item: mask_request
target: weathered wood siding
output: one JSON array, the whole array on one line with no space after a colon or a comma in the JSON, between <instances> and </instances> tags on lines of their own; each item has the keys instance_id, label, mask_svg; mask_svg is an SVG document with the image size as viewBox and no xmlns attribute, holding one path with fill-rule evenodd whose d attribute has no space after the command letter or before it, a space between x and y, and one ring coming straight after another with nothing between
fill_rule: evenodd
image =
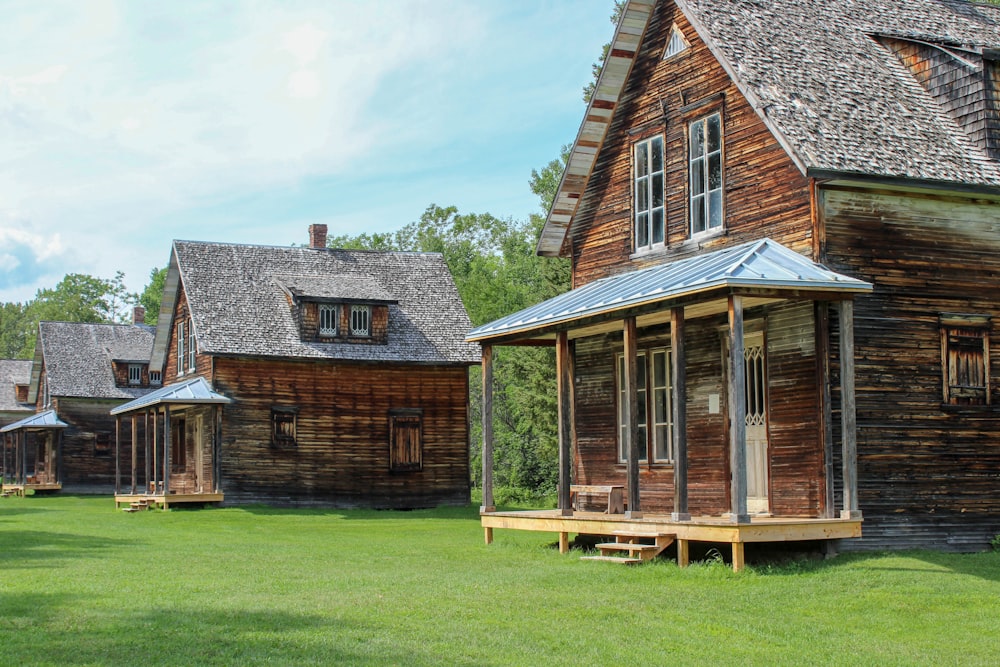
<instances>
[{"instance_id":1,"label":"weathered wood siding","mask_svg":"<svg viewBox=\"0 0 1000 667\"><path fill-rule=\"evenodd\" d=\"M201 376L211 381L211 357L200 352L196 353L195 372L189 370L186 361L184 374L178 375L177 358L178 349L177 332L177 322L183 321L188 325L190 314L184 288L182 282L177 302L174 310L165 364L163 371L163 385L169 384L196 376Z\"/></svg>"},{"instance_id":2,"label":"weathered wood siding","mask_svg":"<svg viewBox=\"0 0 1000 667\"><path fill-rule=\"evenodd\" d=\"M863 540L844 547L881 548L929 547L960 550L984 547L1000 530L1000 403L996 376L992 380L992 405L977 406L944 406L939 319L943 312L991 315L991 367L995 376L1000 357L1000 254L996 250L996 235L1000 219L1000 202L839 188L821 190L822 216L827 232L826 262L835 269L875 283L874 294L856 300L855 311L859 500L865 519ZM836 358L836 337L831 342L831 355Z\"/></svg>"},{"instance_id":3,"label":"weathered wood siding","mask_svg":"<svg viewBox=\"0 0 1000 667\"><path fill-rule=\"evenodd\" d=\"M465 366L447 367L219 358L215 359L214 387L236 401L223 409L222 484L227 503L256 502L402 508L468 503L470 496L468 410L468 374ZM390 472L390 419L395 410L420 410L423 451L420 470ZM295 446L273 446L271 440L271 408L297 409Z\"/></svg>"},{"instance_id":4,"label":"weathered wood siding","mask_svg":"<svg viewBox=\"0 0 1000 667\"><path fill-rule=\"evenodd\" d=\"M605 276L767 236L811 256L812 232L808 182L789 158L698 35L672 3L662 3L651 20L642 47L606 138L568 240L574 268L574 288ZM688 170L687 123L717 110L722 112L724 139L724 233L690 241L688 228ZM667 248L632 258L632 147L635 142L660 134L665 135ZM686 51L665 61L661 58L671 27L675 21L692 46Z\"/></svg>"},{"instance_id":5,"label":"weathered wood siding","mask_svg":"<svg viewBox=\"0 0 1000 667\"><path fill-rule=\"evenodd\" d=\"M769 436L770 497L774 513L787 516L821 516L825 505L823 441L816 425L820 408L812 302L803 302L747 311L748 326L766 322ZM689 507L693 515L717 515L729 510L729 460L723 330L725 320L716 317L686 322ZM623 350L621 334L609 334L576 340L575 382L577 449L575 459L575 484L626 484L626 465L618 462L617 395L615 360ZM673 464L653 462L640 464L640 493L644 512L669 512L673 510ZM663 326L639 331L639 351L670 346L669 334ZM717 402L718 412L709 411L712 403Z\"/></svg>"},{"instance_id":6,"label":"weathered wood siding","mask_svg":"<svg viewBox=\"0 0 1000 667\"><path fill-rule=\"evenodd\" d=\"M319 303L306 301L297 306L288 306L296 313L300 334L303 340L308 340L320 342L343 342L348 341L354 344L388 344L388 334L389 305L371 305L370 336L350 336L350 322L351 304L337 304L337 336L327 336L319 334Z\"/></svg>"},{"instance_id":7,"label":"weathered wood siding","mask_svg":"<svg viewBox=\"0 0 1000 667\"><path fill-rule=\"evenodd\" d=\"M63 490L72 492L113 494L115 482L115 418L108 414L110 410L123 402L119 400L57 397L53 402L53 407L61 420L69 425L63 431ZM121 467L123 484L131 480L131 419L123 419L121 435ZM137 462L140 469L144 466L141 439ZM109 446L103 451L98 446L105 442ZM139 429L142 438L142 426L140 422Z\"/></svg>"}]
</instances>

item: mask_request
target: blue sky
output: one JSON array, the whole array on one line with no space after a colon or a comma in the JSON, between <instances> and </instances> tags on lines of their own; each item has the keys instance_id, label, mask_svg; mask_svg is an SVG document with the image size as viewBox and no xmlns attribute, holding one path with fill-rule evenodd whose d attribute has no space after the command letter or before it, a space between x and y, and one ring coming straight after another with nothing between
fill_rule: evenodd
<instances>
[{"instance_id":1,"label":"blue sky","mask_svg":"<svg viewBox=\"0 0 1000 667\"><path fill-rule=\"evenodd\" d=\"M540 208L528 185L531 171L558 156L561 145L572 142L585 110L580 91L591 80L591 66L612 34L612 0L175 0L0 0L0 295L0 301L24 301L72 271L110 278L121 269L131 290L141 290L151 269L167 263L171 238L283 245L308 242L307 225L325 222L333 234L394 230L418 218L429 204L455 205L462 211L523 219Z\"/></svg>"}]
</instances>

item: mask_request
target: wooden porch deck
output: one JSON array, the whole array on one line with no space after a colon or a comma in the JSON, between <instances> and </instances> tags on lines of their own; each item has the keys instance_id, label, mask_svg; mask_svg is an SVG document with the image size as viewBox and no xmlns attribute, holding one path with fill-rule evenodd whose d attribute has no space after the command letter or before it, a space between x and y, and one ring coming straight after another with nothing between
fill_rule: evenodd
<instances>
[{"instance_id":1,"label":"wooden porch deck","mask_svg":"<svg viewBox=\"0 0 1000 667\"><path fill-rule=\"evenodd\" d=\"M644 514L642 518L630 518L623 514L613 514L575 511L570 515L563 515L560 510L531 510L521 511L481 512L481 524L485 531L486 544L492 543L494 528L559 533L560 553L569 552L569 533L613 536L629 532L673 535L676 541L678 565L684 568L688 563L688 542L730 543L732 547L732 562L735 572L744 568L744 544L751 543L826 540L861 537L861 518L752 517L750 522L734 523L726 517L710 516L693 517L690 521L672 521L670 515Z\"/></svg>"},{"instance_id":2,"label":"wooden porch deck","mask_svg":"<svg viewBox=\"0 0 1000 667\"><path fill-rule=\"evenodd\" d=\"M115 495L115 503L116 509L124 504L131 506L135 503L144 503L149 506L154 506L168 510L170 505L201 503L218 503L224 500L224 493L172 493L168 494L158 493L120 493Z\"/></svg>"},{"instance_id":3,"label":"wooden porch deck","mask_svg":"<svg viewBox=\"0 0 1000 667\"><path fill-rule=\"evenodd\" d=\"M3 484L0 491L4 496L9 495L24 496L26 491L29 490L44 492L49 491L59 491L62 487L61 483L53 482L55 483L39 483L17 484Z\"/></svg>"}]
</instances>

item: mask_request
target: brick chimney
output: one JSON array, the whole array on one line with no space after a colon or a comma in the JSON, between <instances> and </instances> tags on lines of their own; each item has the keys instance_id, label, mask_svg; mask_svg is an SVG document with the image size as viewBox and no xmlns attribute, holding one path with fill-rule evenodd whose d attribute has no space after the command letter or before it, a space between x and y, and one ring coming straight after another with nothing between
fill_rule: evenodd
<instances>
[{"instance_id":1,"label":"brick chimney","mask_svg":"<svg viewBox=\"0 0 1000 667\"><path fill-rule=\"evenodd\" d=\"M314 224L309 226L310 243L310 247L321 249L326 248L327 242L327 233L328 229L326 224Z\"/></svg>"},{"instance_id":2,"label":"brick chimney","mask_svg":"<svg viewBox=\"0 0 1000 667\"><path fill-rule=\"evenodd\" d=\"M136 305L133 309L133 324L144 324L145 320L145 311L144 307L140 305Z\"/></svg>"}]
</instances>

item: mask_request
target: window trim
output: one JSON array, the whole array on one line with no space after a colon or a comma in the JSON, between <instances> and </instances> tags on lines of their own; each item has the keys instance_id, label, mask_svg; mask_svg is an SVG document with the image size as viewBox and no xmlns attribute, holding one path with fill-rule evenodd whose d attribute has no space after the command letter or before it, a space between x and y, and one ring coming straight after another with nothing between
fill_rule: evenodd
<instances>
[{"instance_id":1,"label":"window trim","mask_svg":"<svg viewBox=\"0 0 1000 667\"><path fill-rule=\"evenodd\" d=\"M339 329L339 310L336 304L319 303L317 310L317 319L318 335L322 337L337 337ZM328 318L332 324L332 328L323 326L324 318L324 313L329 313Z\"/></svg>"},{"instance_id":2,"label":"window trim","mask_svg":"<svg viewBox=\"0 0 1000 667\"><path fill-rule=\"evenodd\" d=\"M632 244L634 254L646 254L667 246L666 169L666 138L662 132L637 141L632 144L631 158L632 162L631 194L632 198ZM661 230L662 237L660 241L654 241L654 218L657 211L661 216ZM641 147L646 147L646 161L644 172L640 175L640 163L639 152ZM647 206L640 211L640 183L644 190ZM659 205L655 205L656 198L655 185L657 176L660 177ZM644 225L645 229L646 243L640 246L640 224ZM653 148L659 144L659 169L655 170L656 158ZM645 222L640 222L640 216L646 214Z\"/></svg>"},{"instance_id":3,"label":"window trim","mask_svg":"<svg viewBox=\"0 0 1000 667\"><path fill-rule=\"evenodd\" d=\"M129 363L127 366L127 382L129 386L142 386L142 378L143 364L137 363Z\"/></svg>"},{"instance_id":4,"label":"window trim","mask_svg":"<svg viewBox=\"0 0 1000 667\"><path fill-rule=\"evenodd\" d=\"M421 472L423 468L424 440L423 423L423 411L419 409L395 409L389 411L389 472ZM404 425L411 429L415 423L416 439L415 456L404 461L396 457L400 449L395 445L399 429Z\"/></svg>"},{"instance_id":5,"label":"window trim","mask_svg":"<svg viewBox=\"0 0 1000 667\"><path fill-rule=\"evenodd\" d=\"M686 178L687 188L687 232L689 238L696 239L718 234L726 229L725 176L725 129L723 108L715 108L687 121L686 130L687 159L686 164L687 174ZM695 158L692 153L692 130L697 125L703 123L707 134L708 123L714 117L718 117L719 133L719 144L717 150L709 151L707 135L703 143L705 152ZM704 197L706 201L704 230L694 231L694 201L696 196ZM697 195L693 194L693 163L699 159L704 160L703 182L706 189ZM707 188L710 178L708 169L713 155L718 155L720 172L718 188ZM710 223L713 209L711 204L713 192L718 192L719 223L713 227ZM691 107L701 109L702 105L698 104Z\"/></svg>"},{"instance_id":6,"label":"window trim","mask_svg":"<svg viewBox=\"0 0 1000 667\"><path fill-rule=\"evenodd\" d=\"M270 418L271 426L271 445L275 448L292 448L297 447L297 422L298 408L283 406L272 406ZM290 424L290 435L286 433L279 433L279 426L284 424Z\"/></svg>"},{"instance_id":7,"label":"window trim","mask_svg":"<svg viewBox=\"0 0 1000 667\"><path fill-rule=\"evenodd\" d=\"M367 338L372 336L372 309L371 305L352 305L350 311L348 326L350 335L354 337L363 337ZM364 314L365 326L363 330L359 327L355 327L355 314L359 315Z\"/></svg>"},{"instance_id":8,"label":"window trim","mask_svg":"<svg viewBox=\"0 0 1000 667\"><path fill-rule=\"evenodd\" d=\"M186 342L185 321L183 318L178 320L176 327L177 362L177 374L180 376L185 374L185 348Z\"/></svg>"},{"instance_id":9,"label":"window trim","mask_svg":"<svg viewBox=\"0 0 1000 667\"><path fill-rule=\"evenodd\" d=\"M672 465L674 461L673 422L672 348L664 345L657 345L639 350L637 354L637 364L643 364L644 386L640 387L638 393L642 398L645 409L645 422L640 425L640 429L646 433L645 455L639 462L646 465ZM624 449L626 424L625 405L624 369L625 355L623 351L615 354L617 441L617 464L624 464L628 461ZM663 386L657 386L655 378L655 356L664 354L665 363ZM656 393L663 390L665 398L665 421L658 421L656 415ZM659 426L665 427L665 442L660 442L657 437ZM658 457L661 446L667 457Z\"/></svg>"},{"instance_id":10,"label":"window trim","mask_svg":"<svg viewBox=\"0 0 1000 667\"><path fill-rule=\"evenodd\" d=\"M946 407L974 407L991 405L990 344L991 316L980 315L943 313L939 317L939 326L941 342L942 402ZM959 342L956 338L965 341L981 341L978 351L977 370L984 381L980 386L960 383L962 372L956 368L956 360L961 350L957 349Z\"/></svg>"},{"instance_id":11,"label":"window trim","mask_svg":"<svg viewBox=\"0 0 1000 667\"><path fill-rule=\"evenodd\" d=\"M192 319L190 317L187 319L188 337L188 367L191 372L195 372L197 367L196 348L196 341L194 332Z\"/></svg>"}]
</instances>

